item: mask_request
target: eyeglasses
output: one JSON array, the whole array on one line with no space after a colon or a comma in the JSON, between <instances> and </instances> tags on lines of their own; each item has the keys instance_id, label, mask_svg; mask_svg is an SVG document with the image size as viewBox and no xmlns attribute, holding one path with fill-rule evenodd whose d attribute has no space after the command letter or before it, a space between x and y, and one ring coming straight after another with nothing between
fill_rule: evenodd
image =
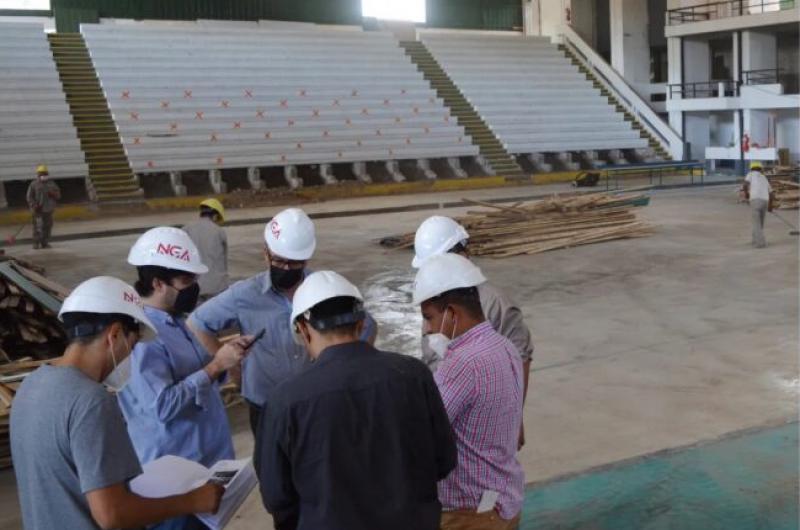
<instances>
[{"instance_id":1,"label":"eyeglasses","mask_svg":"<svg viewBox=\"0 0 800 530\"><path fill-rule=\"evenodd\" d=\"M296 270L304 268L306 264L306 261L289 260L281 258L274 257L270 257L269 261L271 266L279 269L283 269Z\"/></svg>"}]
</instances>

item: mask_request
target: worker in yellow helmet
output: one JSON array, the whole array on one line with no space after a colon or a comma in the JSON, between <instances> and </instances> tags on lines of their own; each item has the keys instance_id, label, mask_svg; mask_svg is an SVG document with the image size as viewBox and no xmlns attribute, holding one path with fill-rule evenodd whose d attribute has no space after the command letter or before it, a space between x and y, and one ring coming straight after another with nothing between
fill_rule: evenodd
<instances>
[{"instance_id":1,"label":"worker in yellow helmet","mask_svg":"<svg viewBox=\"0 0 800 530\"><path fill-rule=\"evenodd\" d=\"M61 196L59 187L49 179L49 171L47 165L39 165L36 169L37 177L29 186L27 192L27 201L33 217L33 229L34 249L50 248L49 241L51 235L53 223L53 213Z\"/></svg>"},{"instance_id":2,"label":"worker in yellow helmet","mask_svg":"<svg viewBox=\"0 0 800 530\"><path fill-rule=\"evenodd\" d=\"M221 202L214 198L208 198L200 203L199 219L183 228L198 248L202 262L207 265L209 272L198 277L200 288L200 298L204 300L212 297L226 289L229 281L228 274L228 261L227 257L228 249L227 236L225 230L221 227L225 219L225 209Z\"/></svg>"},{"instance_id":3,"label":"worker in yellow helmet","mask_svg":"<svg viewBox=\"0 0 800 530\"><path fill-rule=\"evenodd\" d=\"M750 166L750 170L745 179L742 190L745 197L749 202L751 207L752 223L752 245L756 248L765 248L767 244L764 234L764 223L767 211L772 211L774 200L774 193L768 180L762 173L763 167L761 162L757 161L753 161Z\"/></svg>"}]
</instances>

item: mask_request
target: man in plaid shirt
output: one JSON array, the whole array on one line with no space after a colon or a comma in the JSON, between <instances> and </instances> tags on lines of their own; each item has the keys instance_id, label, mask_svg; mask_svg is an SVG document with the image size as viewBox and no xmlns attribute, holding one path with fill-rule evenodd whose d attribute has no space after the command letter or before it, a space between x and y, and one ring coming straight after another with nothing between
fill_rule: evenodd
<instances>
[{"instance_id":1,"label":"man in plaid shirt","mask_svg":"<svg viewBox=\"0 0 800 530\"><path fill-rule=\"evenodd\" d=\"M519 431L522 418L524 388L523 369L518 351L510 341L495 331L483 314L477 287L486 281L479 268L462 256L450 253L432 257L423 264L417 275L414 288L414 304L420 304L423 318L423 333L427 335L429 344L443 359L434 377L456 436L458 451L457 468L439 484L439 495L443 510L441 530L514 530L519 527L524 485L524 473L516 457Z\"/></svg>"}]
</instances>

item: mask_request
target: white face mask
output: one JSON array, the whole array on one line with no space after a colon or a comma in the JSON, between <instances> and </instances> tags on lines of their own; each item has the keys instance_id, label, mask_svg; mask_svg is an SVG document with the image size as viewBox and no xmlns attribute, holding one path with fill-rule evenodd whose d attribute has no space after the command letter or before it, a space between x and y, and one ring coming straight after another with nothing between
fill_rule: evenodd
<instances>
[{"instance_id":1,"label":"white face mask","mask_svg":"<svg viewBox=\"0 0 800 530\"><path fill-rule=\"evenodd\" d=\"M449 345L452 340L443 333L444 318L447 310L445 310L445 315L443 315L439 333L428 334L423 336L423 341L427 341L427 347L436 354L437 358L443 359ZM457 321L454 320L453 331L453 335L456 329ZM423 350L425 349L425 345L423 345Z\"/></svg>"},{"instance_id":2,"label":"white face mask","mask_svg":"<svg viewBox=\"0 0 800 530\"><path fill-rule=\"evenodd\" d=\"M130 354L121 362L118 365L112 347L110 353L114 367L111 373L107 376L103 382L104 385L114 392L120 393L127 384L130 378L132 369L131 364L131 356ZM128 351L130 352L130 346L129 346L126 338L124 338Z\"/></svg>"}]
</instances>

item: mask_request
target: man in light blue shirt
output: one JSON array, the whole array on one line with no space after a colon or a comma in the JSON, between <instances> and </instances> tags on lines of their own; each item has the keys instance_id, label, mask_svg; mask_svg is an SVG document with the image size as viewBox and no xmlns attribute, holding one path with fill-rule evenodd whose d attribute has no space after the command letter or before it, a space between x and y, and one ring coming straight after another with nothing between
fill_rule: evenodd
<instances>
[{"instance_id":1,"label":"man in light blue shirt","mask_svg":"<svg viewBox=\"0 0 800 530\"><path fill-rule=\"evenodd\" d=\"M138 343L132 354L130 382L118 396L120 407L125 417L129 434L142 465L165 455L177 455L200 463L208 467L220 460L234 458L233 444L224 405L219 392L219 383L226 370L238 365L254 337L242 337L220 348L212 358L186 327L183 316L195 307L199 293L197 276L205 271L196 248L187 234L180 229L160 226L143 234L130 250L128 262L137 267L138 280L134 286L144 303L144 312L159 332L155 340ZM157 526L158 530L206 528L192 516L169 520Z\"/></svg>"},{"instance_id":2,"label":"man in light blue shirt","mask_svg":"<svg viewBox=\"0 0 800 530\"><path fill-rule=\"evenodd\" d=\"M301 209L291 208L277 214L265 227L265 258L270 270L236 283L199 307L189 318L188 324L209 352L216 351L221 345L216 336L223 330L236 327L243 333L254 335L265 329L265 333L255 344L243 364L242 394L249 404L251 429L255 435L263 404L270 389L306 368L310 361L304 348L294 342L290 321L294 293L308 273L306 266L316 247L315 228L310 218ZM374 341L377 325L369 316L362 339Z\"/></svg>"}]
</instances>

